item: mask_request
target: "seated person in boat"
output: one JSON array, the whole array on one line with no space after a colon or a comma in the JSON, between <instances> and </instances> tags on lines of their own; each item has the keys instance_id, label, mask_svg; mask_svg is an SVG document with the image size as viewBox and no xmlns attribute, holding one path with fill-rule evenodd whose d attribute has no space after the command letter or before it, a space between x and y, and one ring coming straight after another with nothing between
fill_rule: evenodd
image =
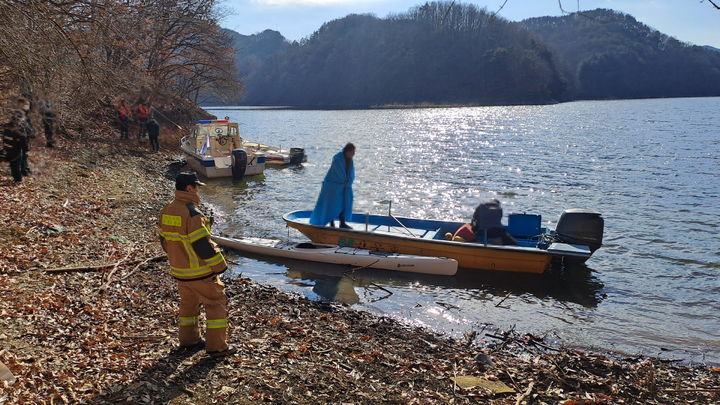
<instances>
[{"instance_id":1,"label":"seated person in boat","mask_svg":"<svg viewBox=\"0 0 720 405\"><path fill-rule=\"evenodd\" d=\"M517 245L517 241L509 234L501 224L502 214L501 204L496 198L488 202L479 204L476 209L471 223L461 226L449 239L454 241L483 243L495 245Z\"/></svg>"},{"instance_id":2,"label":"seated person in boat","mask_svg":"<svg viewBox=\"0 0 720 405\"><path fill-rule=\"evenodd\" d=\"M309 221L311 225L325 226L329 222L331 226L335 227L334 220L339 219L339 228L352 228L346 223L346 219L352 216L353 195L352 184L355 177L353 159L355 152L355 147L352 143L348 143L343 149L333 157L332 164L326 175L315 207L312 213Z\"/></svg>"}]
</instances>

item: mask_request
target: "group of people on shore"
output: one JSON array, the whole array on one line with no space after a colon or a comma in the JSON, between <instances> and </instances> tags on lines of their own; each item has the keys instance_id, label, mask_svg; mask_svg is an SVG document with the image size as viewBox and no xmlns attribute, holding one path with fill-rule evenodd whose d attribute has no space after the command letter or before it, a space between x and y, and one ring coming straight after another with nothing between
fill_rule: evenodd
<instances>
[{"instance_id":1,"label":"group of people on shore","mask_svg":"<svg viewBox=\"0 0 720 405\"><path fill-rule=\"evenodd\" d=\"M2 130L2 157L9 162L12 177L15 183L20 183L24 177L30 176L32 172L28 163L28 155L30 148L30 140L36 137L36 132L30 115L32 108L31 102L22 97L17 99L15 108L11 112L9 121L4 124ZM55 145L54 137L56 122L56 116L52 102L46 100L41 102L40 113L46 141L46 146L52 149Z\"/></svg>"},{"instance_id":2,"label":"group of people on shore","mask_svg":"<svg viewBox=\"0 0 720 405\"><path fill-rule=\"evenodd\" d=\"M125 140L130 139L129 135L131 122L133 122L137 132L137 139L140 140L143 138L148 137L152 151L159 152L159 144L160 126L151 113L151 108L144 100L139 99L133 109L128 105L125 99L120 99L117 106L118 122L118 126L120 133L120 138Z\"/></svg>"},{"instance_id":3,"label":"group of people on shore","mask_svg":"<svg viewBox=\"0 0 720 405\"><path fill-rule=\"evenodd\" d=\"M10 112L9 120L2 125L1 132L0 161L6 160L9 164L12 178L15 183L21 183L23 178L32 174L28 159L32 139L36 137L37 131L32 119L39 116L45 137L45 145L49 148L55 148L55 136L57 124L57 115L53 103L47 99L35 103L24 97L16 99L16 104ZM132 109L122 98L117 105L118 125L120 132L121 139L130 139L129 132L132 121L137 131L137 139L148 138L152 152L159 152L160 125L152 115L150 106L140 99ZM38 111L34 115L33 111Z\"/></svg>"}]
</instances>

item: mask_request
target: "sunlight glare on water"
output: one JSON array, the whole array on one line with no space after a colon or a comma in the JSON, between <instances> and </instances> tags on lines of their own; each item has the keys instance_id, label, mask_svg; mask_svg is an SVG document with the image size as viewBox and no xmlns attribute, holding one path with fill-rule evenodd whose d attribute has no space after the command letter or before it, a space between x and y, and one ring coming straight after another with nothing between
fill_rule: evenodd
<instances>
[{"instance_id":1,"label":"sunlight glare on water","mask_svg":"<svg viewBox=\"0 0 720 405\"><path fill-rule=\"evenodd\" d=\"M514 274L499 275L462 271L456 277L434 277L369 270L347 277L343 267L237 256L236 273L317 299L336 299L373 312L394 317L456 336L487 325L540 334L571 344L696 361L720 362L720 288L719 284L720 152L720 98L579 102L547 106L488 107L433 109L328 111L212 109L211 113L240 122L243 138L284 147L305 146L309 163L284 169L267 169L265 175L235 183L229 179L212 181L203 193L204 199L224 213L216 229L228 235L303 239L299 233L287 230L280 216L292 210L312 209L330 160L348 141L356 144L355 212L387 213L380 200L392 200L394 215L468 221L478 202L498 197L506 212L529 212L543 214L543 224L552 226L565 208L587 208L602 212L606 222L604 245L582 269L539 277ZM376 286L394 292L390 296ZM501 308L495 305L507 296Z\"/></svg>"}]
</instances>

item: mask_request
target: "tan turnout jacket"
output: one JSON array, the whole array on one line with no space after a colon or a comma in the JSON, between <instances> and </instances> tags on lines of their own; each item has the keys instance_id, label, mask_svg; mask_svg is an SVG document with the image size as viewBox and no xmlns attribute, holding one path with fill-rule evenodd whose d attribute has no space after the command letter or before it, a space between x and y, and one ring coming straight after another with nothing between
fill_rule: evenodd
<instances>
[{"instance_id":1,"label":"tan turnout jacket","mask_svg":"<svg viewBox=\"0 0 720 405\"><path fill-rule=\"evenodd\" d=\"M198 194L181 191L175 191L175 199L161 211L159 220L161 243L168 256L172 276L179 280L197 280L207 278L225 271L227 264L216 244L211 240L208 221L195 207L199 202Z\"/></svg>"}]
</instances>

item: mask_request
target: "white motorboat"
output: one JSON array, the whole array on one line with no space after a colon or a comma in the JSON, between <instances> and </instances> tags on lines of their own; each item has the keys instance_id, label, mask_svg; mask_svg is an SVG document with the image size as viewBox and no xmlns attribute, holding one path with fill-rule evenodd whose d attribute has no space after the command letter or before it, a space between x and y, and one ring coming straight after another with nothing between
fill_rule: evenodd
<instances>
[{"instance_id":1,"label":"white motorboat","mask_svg":"<svg viewBox=\"0 0 720 405\"><path fill-rule=\"evenodd\" d=\"M243 141L240 135L237 123L232 123L227 120L204 120L198 122L189 134L181 139L181 150L185 153L188 165L206 178L232 177L239 178L246 176L258 175L264 172L266 164L265 155L259 151L247 150L243 149Z\"/></svg>"},{"instance_id":2,"label":"white motorboat","mask_svg":"<svg viewBox=\"0 0 720 405\"><path fill-rule=\"evenodd\" d=\"M213 236L213 240L220 245L240 251L261 255L271 256L326 263L408 272L438 275L456 275L458 264L456 260L447 258L410 255L373 251L369 250L308 242L302 243L293 243L270 239L256 238L243 238L237 239L217 236Z\"/></svg>"},{"instance_id":3,"label":"white motorboat","mask_svg":"<svg viewBox=\"0 0 720 405\"><path fill-rule=\"evenodd\" d=\"M262 153L266 156L266 165L280 166L295 165L303 163L308 160L303 148L296 148L284 149L280 147L275 147L255 142L245 141L243 143L243 147L246 151L250 151Z\"/></svg>"}]
</instances>

